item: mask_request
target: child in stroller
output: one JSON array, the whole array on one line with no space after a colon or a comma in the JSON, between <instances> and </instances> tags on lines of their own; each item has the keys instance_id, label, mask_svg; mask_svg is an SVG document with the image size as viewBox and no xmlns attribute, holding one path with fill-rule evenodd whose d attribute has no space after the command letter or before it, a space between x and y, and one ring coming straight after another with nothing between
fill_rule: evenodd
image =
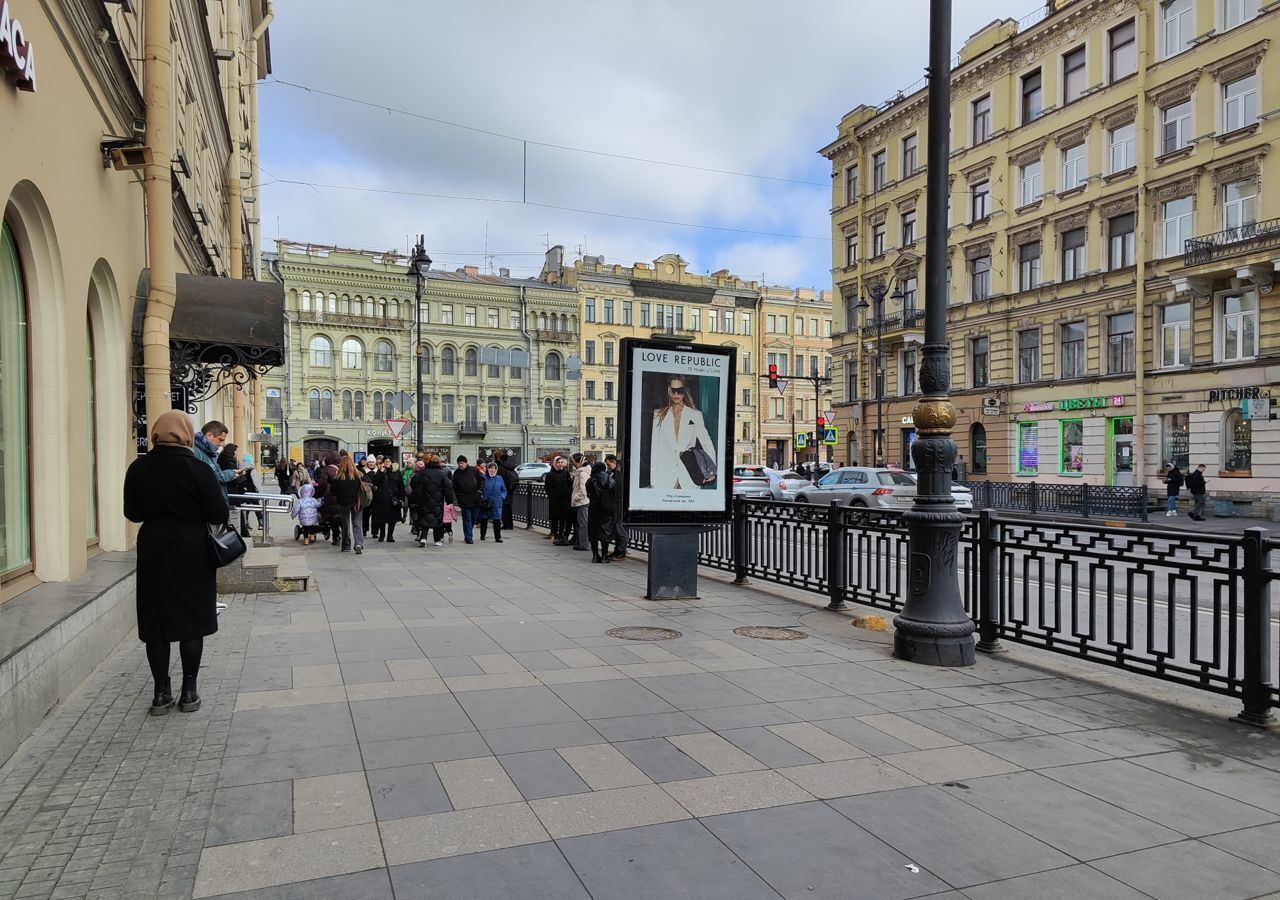
<instances>
[{"instance_id":1,"label":"child in stroller","mask_svg":"<svg viewBox=\"0 0 1280 900\"><path fill-rule=\"evenodd\" d=\"M321 530L319 520L319 510L322 502L314 498L315 489L312 484L307 483L300 486L298 499L294 503L290 515L298 520L299 524L295 529L295 539L302 538L304 544L308 545L314 542L316 534Z\"/></svg>"}]
</instances>

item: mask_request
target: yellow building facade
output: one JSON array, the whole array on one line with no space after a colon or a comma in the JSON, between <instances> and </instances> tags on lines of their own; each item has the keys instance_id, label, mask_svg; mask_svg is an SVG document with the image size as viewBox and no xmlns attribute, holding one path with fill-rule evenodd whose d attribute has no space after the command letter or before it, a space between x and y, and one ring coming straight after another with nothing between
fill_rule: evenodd
<instances>
[{"instance_id":1,"label":"yellow building facade","mask_svg":"<svg viewBox=\"0 0 1280 900\"><path fill-rule=\"evenodd\" d=\"M1271 400L1280 376L1280 310L1269 300L1280 259L1280 192L1263 190L1280 176L1271 145L1280 135L1280 78L1272 45L1280 35L1280 11L1251 0L1064 0L1026 19L996 21L967 40L953 69L948 292L953 398L960 413L955 435L967 475L977 478L1147 486L1157 492L1166 464L1206 465L1211 493L1261 508L1280 492L1280 428L1272 418ZM832 161L834 180L832 224L836 310L837 421L853 430L850 458L908 465L922 333L926 90L846 114L836 140L821 151ZM875 302L875 285L888 294L882 307Z\"/></svg>"},{"instance_id":2,"label":"yellow building facade","mask_svg":"<svg viewBox=\"0 0 1280 900\"><path fill-rule=\"evenodd\" d=\"M758 355L762 375L766 376L775 365L780 387L771 388L765 380L759 378L759 415L761 447L756 459L773 468L782 469L816 458L813 446L808 441L803 449L796 449L796 434L815 432L817 417L831 418L833 392L831 382L820 382L815 393L815 383L795 376L834 378L831 353L833 322L831 292L771 286L762 289L760 295L760 347ZM834 447L821 445L821 460L840 460L839 443Z\"/></svg>"}]
</instances>

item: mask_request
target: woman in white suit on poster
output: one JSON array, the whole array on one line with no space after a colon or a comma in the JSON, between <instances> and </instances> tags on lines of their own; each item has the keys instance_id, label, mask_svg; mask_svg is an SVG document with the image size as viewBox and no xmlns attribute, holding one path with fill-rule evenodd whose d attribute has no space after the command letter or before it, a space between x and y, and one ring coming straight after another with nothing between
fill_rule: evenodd
<instances>
[{"instance_id":1,"label":"woman in white suit on poster","mask_svg":"<svg viewBox=\"0 0 1280 900\"><path fill-rule=\"evenodd\" d=\"M650 474L652 487L659 489L697 489L700 485L694 482L688 468L681 459L681 454L699 444L712 460L716 460L716 451L710 435L705 427L703 413L696 408L685 379L677 374L668 379L666 404L654 411L652 430ZM714 471L703 483L710 483L716 479Z\"/></svg>"}]
</instances>

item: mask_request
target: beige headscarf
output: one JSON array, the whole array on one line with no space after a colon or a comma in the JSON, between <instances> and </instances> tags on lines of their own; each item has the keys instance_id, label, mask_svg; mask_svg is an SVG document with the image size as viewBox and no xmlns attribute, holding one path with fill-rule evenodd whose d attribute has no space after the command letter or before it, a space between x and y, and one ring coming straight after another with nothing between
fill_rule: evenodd
<instances>
[{"instance_id":1,"label":"beige headscarf","mask_svg":"<svg viewBox=\"0 0 1280 900\"><path fill-rule=\"evenodd\" d=\"M184 447L190 449L194 446L195 431L193 423L189 415L185 411L175 409L164 412L157 419L151 430L151 438L154 446Z\"/></svg>"}]
</instances>

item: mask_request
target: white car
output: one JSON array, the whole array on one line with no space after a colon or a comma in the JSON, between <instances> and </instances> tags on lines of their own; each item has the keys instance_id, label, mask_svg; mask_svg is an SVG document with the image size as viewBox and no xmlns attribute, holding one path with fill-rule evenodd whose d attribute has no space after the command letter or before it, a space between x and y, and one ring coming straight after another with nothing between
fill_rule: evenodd
<instances>
[{"instance_id":1,"label":"white car","mask_svg":"<svg viewBox=\"0 0 1280 900\"><path fill-rule=\"evenodd\" d=\"M766 468L766 472L769 476L772 495L774 500L789 501L794 501L799 490L810 486L810 482L802 476L793 471L780 471Z\"/></svg>"},{"instance_id":2,"label":"white car","mask_svg":"<svg viewBox=\"0 0 1280 900\"><path fill-rule=\"evenodd\" d=\"M831 472L821 478L815 486L808 486L797 493L796 500L801 503L812 503L825 506L833 501L853 507L908 510L913 506L917 490L916 476L899 469L864 467L844 467ZM973 506L971 491L967 488L953 485L951 497L960 510L971 510Z\"/></svg>"},{"instance_id":3,"label":"white car","mask_svg":"<svg viewBox=\"0 0 1280 900\"><path fill-rule=\"evenodd\" d=\"M542 481L547 473L551 471L551 465L544 462L527 462L516 467L516 472L519 479L523 481Z\"/></svg>"}]
</instances>

